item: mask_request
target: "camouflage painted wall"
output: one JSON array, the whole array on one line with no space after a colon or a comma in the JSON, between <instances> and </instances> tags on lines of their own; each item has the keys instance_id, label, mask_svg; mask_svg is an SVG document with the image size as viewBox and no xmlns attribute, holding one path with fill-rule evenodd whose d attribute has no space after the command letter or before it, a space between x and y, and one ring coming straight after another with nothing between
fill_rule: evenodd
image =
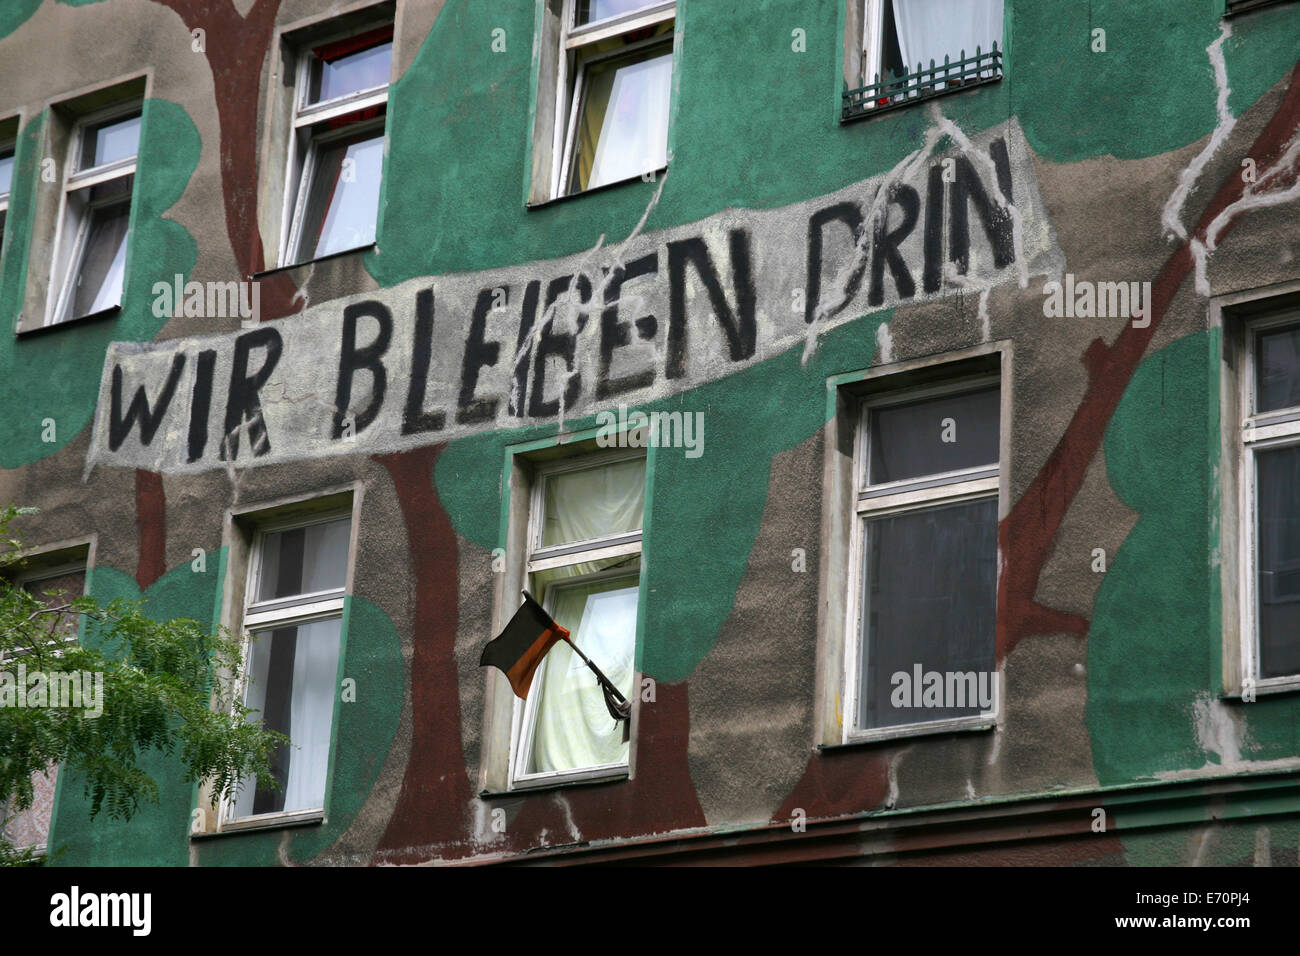
<instances>
[{"instance_id":1,"label":"camouflage painted wall","mask_svg":"<svg viewBox=\"0 0 1300 956\"><path fill-rule=\"evenodd\" d=\"M1300 126L1300 4L1287 2L1224 21L1221 0L1006 0L1004 80L855 124L838 123L845 0L681 1L668 175L529 210L524 207L536 8L533 0L400 0L377 247L329 267L276 273L263 282L261 317L301 363L328 369L316 437L330 430L344 306L365 300L394 303L390 409L348 447L290 437L298 421L268 415L272 447L294 447L294 456L189 462L186 416L194 381L178 379L175 413L146 452L137 432L110 448L112 368L126 356L123 403L148 372L151 401L178 351L234 348L240 320L153 314L155 282L242 280L269 265L258 217L274 29L350 4L308 0L21 0L0 10L0 117L21 113L14 191L0 266L0 313L13 324L23 301L44 129L52 100L149 65L124 308L113 321L0 338L0 498L43 508L23 529L31 543L98 534L95 594L144 594L154 614L220 617L224 510L358 482L365 490L343 665L359 695L340 709L328 821L321 826L187 838L196 788L157 765L164 800L128 826L89 820L75 782L61 777L51 845L80 863L373 863L502 858L537 848L655 840L703 847L722 830L804 851L787 821L802 809L812 836L852 819L859 853L934 861L1297 862L1298 698L1284 693L1245 706L1221 698L1218 505L1221 331L1210 322L1209 298L1298 280L1296 139ZM641 410L704 411L709 431L699 460L661 450L651 464L641 671L657 682L656 701L640 706L635 773L627 782L480 799L486 676L475 665L493 619L492 549L502 546L505 447L557 433L558 412L370 443L399 431L421 289L453 290L433 322L429 404L452 416L473 312L479 290L570 275L592 248L659 249L663 276L671 241L705 236L733 319L743 311L727 231L741 225L756 236L755 348L731 362L718 301L696 286L681 320L693 337L689 375L633 395ZM1006 681L1006 717L995 731L816 749L819 590L824 480L829 378L992 342L1010 342L1012 407L997 653ZM999 266L981 225L970 276L941 269L938 288L904 296L893 274L873 305L868 282L825 327L782 305L809 274L809 215L847 196L867 203L885 177L928 186L931 165L945 156L978 156L1006 135L1023 253ZM1046 316L1043 282L1067 273L1083 281L1152 283L1150 322ZM502 345L493 394L508 401L506 361L522 343L515 297L484 334ZM650 294L660 327L647 352L665 370L671 304L666 286ZM854 267L854 251L844 242L827 247L826 276ZM590 428L602 403L586 394L563 428ZM906 257L920 280L926 256L919 224ZM1030 849L1000 846L1017 826L1042 839ZM1265 174L1257 190L1240 175L1247 157ZM1112 815L1107 834L1090 832L1096 807ZM793 548L805 548L810 573L791 570ZM189 567L194 548L211 554L203 575ZM599 341L588 335L581 361L599 362ZM494 808L507 810L504 834L486 825ZM1093 573L1093 549L1105 548L1109 569ZM960 837L936 836L961 812ZM206 31L206 52L192 50L191 30Z\"/></svg>"}]
</instances>

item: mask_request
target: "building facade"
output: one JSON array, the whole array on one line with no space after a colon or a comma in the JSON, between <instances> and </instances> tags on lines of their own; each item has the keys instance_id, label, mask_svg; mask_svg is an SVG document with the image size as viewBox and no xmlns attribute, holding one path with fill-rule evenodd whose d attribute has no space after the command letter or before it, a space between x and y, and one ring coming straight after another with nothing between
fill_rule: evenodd
<instances>
[{"instance_id":1,"label":"building facade","mask_svg":"<svg viewBox=\"0 0 1300 956\"><path fill-rule=\"evenodd\" d=\"M816 0L8 0L0 12L0 311L0 500L42 509L21 522L35 583L51 579L246 634L247 703L295 742L273 760L278 787L255 781L224 803L157 754L145 760L161 795L128 823L94 819L72 772L42 778L42 800L9 831L59 864L264 865L640 862L1297 864L1300 833L1300 4L1289 0ZM523 700L479 657L530 590L633 705L628 722L614 721L591 673L564 642L550 650Z\"/></svg>"}]
</instances>

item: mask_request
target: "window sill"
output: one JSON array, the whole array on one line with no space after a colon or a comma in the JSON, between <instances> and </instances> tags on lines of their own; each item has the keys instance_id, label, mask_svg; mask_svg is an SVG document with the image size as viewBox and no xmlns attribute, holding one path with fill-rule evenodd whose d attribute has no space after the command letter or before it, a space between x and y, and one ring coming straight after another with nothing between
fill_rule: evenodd
<instances>
[{"instance_id":1,"label":"window sill","mask_svg":"<svg viewBox=\"0 0 1300 956\"><path fill-rule=\"evenodd\" d=\"M16 330L16 335L21 338L33 338L45 333L71 326L78 326L115 319L121 312L121 305L115 305L103 310L60 322L26 329L20 328Z\"/></svg>"},{"instance_id":2,"label":"window sill","mask_svg":"<svg viewBox=\"0 0 1300 956\"><path fill-rule=\"evenodd\" d=\"M290 274L297 270L308 269L326 263L351 257L360 258L361 255L377 250L377 243L372 242L368 244L341 251L317 258L295 263L282 265L271 269L255 273L249 276L250 281L259 281L281 275Z\"/></svg>"},{"instance_id":3,"label":"window sill","mask_svg":"<svg viewBox=\"0 0 1300 956\"><path fill-rule=\"evenodd\" d=\"M822 751L836 751L848 748L885 742L894 740L953 733L982 732L997 729L997 719L995 715L981 715L940 720L923 723L903 725L871 731L859 731L842 742L818 744L817 750Z\"/></svg>"},{"instance_id":4,"label":"window sill","mask_svg":"<svg viewBox=\"0 0 1300 956\"><path fill-rule=\"evenodd\" d=\"M1256 697L1271 695L1300 692L1300 675L1293 677L1256 680L1253 692ZM1220 696L1221 699L1245 703L1250 703L1243 700L1244 688L1234 688L1223 692Z\"/></svg>"},{"instance_id":5,"label":"window sill","mask_svg":"<svg viewBox=\"0 0 1300 956\"><path fill-rule=\"evenodd\" d=\"M951 81L941 91L923 87L915 92L915 95L895 94L888 97L890 102L864 109L851 107L848 101L849 92L842 94L843 100L841 110L840 124L845 125L864 120L886 113L947 96L966 92L981 87L1001 82L1003 77L1001 73L993 77L969 79L958 85Z\"/></svg>"},{"instance_id":6,"label":"window sill","mask_svg":"<svg viewBox=\"0 0 1300 956\"><path fill-rule=\"evenodd\" d=\"M516 783L513 788L503 789L486 788L478 795L483 799L513 797L534 793L544 793L581 786L616 783L630 779L630 768L625 766L614 770L603 771L597 775L578 777L569 776L562 778L520 784Z\"/></svg>"},{"instance_id":7,"label":"window sill","mask_svg":"<svg viewBox=\"0 0 1300 956\"><path fill-rule=\"evenodd\" d=\"M593 187L579 192L562 195L543 200L526 202L524 207L529 210L537 210L549 207L573 200L640 182L653 183L667 173L667 165L645 173ZM651 175L651 179L645 179L645 175Z\"/></svg>"},{"instance_id":8,"label":"window sill","mask_svg":"<svg viewBox=\"0 0 1300 956\"><path fill-rule=\"evenodd\" d=\"M223 824L219 829L210 832L190 833L191 840L200 840L236 834L323 824L327 820L323 809L291 813L269 814L253 818L245 818Z\"/></svg>"},{"instance_id":9,"label":"window sill","mask_svg":"<svg viewBox=\"0 0 1300 956\"><path fill-rule=\"evenodd\" d=\"M1226 18L1248 13L1267 6L1280 5L1288 0L1229 0L1224 14Z\"/></svg>"}]
</instances>

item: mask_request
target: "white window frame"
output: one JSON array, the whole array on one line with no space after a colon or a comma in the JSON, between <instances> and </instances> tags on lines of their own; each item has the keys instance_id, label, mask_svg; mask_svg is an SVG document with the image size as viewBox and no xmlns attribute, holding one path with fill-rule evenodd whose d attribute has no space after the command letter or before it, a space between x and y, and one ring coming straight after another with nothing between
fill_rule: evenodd
<instances>
[{"instance_id":1,"label":"white window frame","mask_svg":"<svg viewBox=\"0 0 1300 956\"><path fill-rule=\"evenodd\" d=\"M622 57L648 47L662 45L674 46L674 37L656 37L603 54L587 55L585 49L610 38L670 21L675 25L677 0L665 0L643 9L580 26L575 25L577 0L563 0L560 39L560 51L556 80L555 121L552 143L552 155L561 161L552 167L551 198L582 194L569 192L569 181L583 91L586 64L616 57Z\"/></svg>"},{"instance_id":2,"label":"white window frame","mask_svg":"<svg viewBox=\"0 0 1300 956\"><path fill-rule=\"evenodd\" d=\"M1256 473L1256 453L1300 444L1300 405L1259 414L1255 412L1256 386L1256 344L1261 333L1300 323L1300 309L1293 308L1247 324L1238 399L1242 415L1237 441L1240 471L1238 514L1239 527L1240 609L1241 636L1240 657L1242 691L1251 686L1257 695L1300 689L1300 674L1270 678L1261 678L1258 624L1258 577Z\"/></svg>"},{"instance_id":3,"label":"white window frame","mask_svg":"<svg viewBox=\"0 0 1300 956\"><path fill-rule=\"evenodd\" d=\"M875 76L882 73L884 36L883 31L884 0L857 0L862 10L861 60L862 68L859 80L861 86L873 85ZM1002 51L1005 34L1005 6L1004 18L998 42L998 49ZM954 61L960 58L960 51L954 50L950 54ZM968 54L974 56L974 44L966 50ZM881 75L881 81L885 82L885 77ZM911 65L906 65L909 72Z\"/></svg>"},{"instance_id":4,"label":"white window frame","mask_svg":"<svg viewBox=\"0 0 1300 956\"><path fill-rule=\"evenodd\" d=\"M349 550L344 586L338 588L261 601L254 599L261 581L265 540L273 533L304 528L346 519L355 524L355 510L344 508L260 523L254 532L243 589L241 628L242 649L240 663L240 680L234 694L239 703L246 702L253 642L252 632L310 623L333 618L340 618L340 652L335 684L337 688L344 667L342 622L351 574L353 530L350 523ZM223 796L218 803L217 833L318 821L324 818L328 804L334 755L331 748L326 780L326 792L320 807L289 811L279 811L240 817L233 816L238 794ZM331 716L331 732L336 727L339 717L339 695L336 691Z\"/></svg>"},{"instance_id":5,"label":"white window frame","mask_svg":"<svg viewBox=\"0 0 1300 956\"><path fill-rule=\"evenodd\" d=\"M8 189L0 192L0 214L3 218L3 224L0 228L0 252L2 252L5 236L8 231L8 211L12 194L13 186L12 180ZM6 138L0 140L0 156L16 159L16 139ZM17 166L15 161L14 174L17 175Z\"/></svg>"},{"instance_id":6,"label":"white window frame","mask_svg":"<svg viewBox=\"0 0 1300 956\"><path fill-rule=\"evenodd\" d=\"M143 105L139 100L130 100L80 117L74 125L69 141L57 227L54 240L55 259L50 288L59 290L48 300L44 326L51 326L85 317L69 315L85 253L92 208L89 204L83 214L74 214L70 204L72 194L115 180L136 175L139 147L132 157L83 170L79 168L86 128L136 115L141 116L140 143L144 138ZM135 191L133 182L129 208L134 209ZM122 293L125 297L128 275L124 272ZM128 253L131 236L129 228L127 235ZM120 308L120 301L113 308Z\"/></svg>"},{"instance_id":7,"label":"white window frame","mask_svg":"<svg viewBox=\"0 0 1300 956\"><path fill-rule=\"evenodd\" d=\"M1001 444L999 440L999 463L875 485L867 484L870 448L869 423L872 409L910 404L920 400L975 391L992 386L1002 388L998 374L983 374L876 394L857 400L852 494L853 510L849 536L850 546L843 685L844 714L842 742L846 744L966 730L981 730L997 726L1004 706L999 667L993 676L998 684L993 710L977 714L868 729L858 728L862 631L862 622L865 561L862 543L864 525L868 519L991 498L1000 503ZM1001 574L1001 561L997 560L998 578Z\"/></svg>"},{"instance_id":8,"label":"white window frame","mask_svg":"<svg viewBox=\"0 0 1300 956\"><path fill-rule=\"evenodd\" d=\"M641 553L644 528L644 509L642 528L636 531L606 535L593 539L547 547L541 545L544 526L545 486L548 479L561 474L637 460L648 461L644 452L618 449L545 463L536 467L530 491L525 578L530 581L533 573L570 565ZM548 653L535 672L527 700L513 699L511 726L508 789L517 790L626 777L630 774L631 749L626 761L570 770L527 772L525 768L532 753L535 721L546 669L551 658ZM607 578L631 577L628 568L617 568L578 577L550 587L542 603L548 614L553 613L555 591ZM639 590L643 581L643 560L638 560L636 572ZM634 726L637 694L629 696L634 709L627 726ZM633 687L639 686L640 673L634 669ZM638 591L638 618L642 593Z\"/></svg>"},{"instance_id":9,"label":"white window frame","mask_svg":"<svg viewBox=\"0 0 1300 956\"><path fill-rule=\"evenodd\" d=\"M315 260L300 255L301 234L310 189L320 148L333 141L383 129L387 151L387 106L396 51L396 33L392 39L394 56L390 61L390 73L387 83L313 104L307 104L312 67L317 48L381 29L382 24L373 24L362 28L347 30L303 41L295 50L295 81L284 192L283 224L279 260L282 266L303 265ZM330 120L373 107L382 107L382 114L370 120L359 121L337 130L329 130L326 124ZM354 250L342 250L339 254Z\"/></svg>"}]
</instances>

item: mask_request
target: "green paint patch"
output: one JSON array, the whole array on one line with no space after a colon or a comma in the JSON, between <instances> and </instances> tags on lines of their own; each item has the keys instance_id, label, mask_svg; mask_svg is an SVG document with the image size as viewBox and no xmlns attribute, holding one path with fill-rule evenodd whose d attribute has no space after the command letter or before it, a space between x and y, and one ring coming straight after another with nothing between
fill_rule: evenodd
<instances>
[{"instance_id":1,"label":"green paint patch","mask_svg":"<svg viewBox=\"0 0 1300 956\"><path fill-rule=\"evenodd\" d=\"M159 802L142 802L136 815L129 821L113 820L104 811L92 822L83 778L70 771L61 775L58 784L57 810L50 839L52 865L118 865L181 866L189 864L186 836L190 827L195 782L188 779L179 758L155 750L140 754L139 765L159 786ZM188 563L171 570L144 593L146 614L157 621L187 617L208 624L221 579L215 561L207 573L195 573ZM91 577L90 592L102 604L118 598L136 600L142 596L133 577L110 567L97 567ZM82 634L88 646L96 646L94 634Z\"/></svg>"},{"instance_id":2,"label":"green paint patch","mask_svg":"<svg viewBox=\"0 0 1300 956\"><path fill-rule=\"evenodd\" d=\"M1008 80L1017 92L1011 106L1035 151L1056 162L1073 162L1110 154L1121 159L1139 159L1178 149L1208 135L1217 123L1217 88L1207 49L1219 37L1224 0L1093 0L1086 4L1071 0L1007 4ZM1233 36L1224 46L1231 110L1237 116L1294 68L1300 46L1300 18L1280 8L1231 19ZM1095 30L1104 30L1105 52L1094 52Z\"/></svg>"},{"instance_id":3,"label":"green paint patch","mask_svg":"<svg viewBox=\"0 0 1300 956\"><path fill-rule=\"evenodd\" d=\"M0 40L13 32L30 18L40 6L42 0L6 0L0 7Z\"/></svg>"},{"instance_id":4,"label":"green paint patch","mask_svg":"<svg viewBox=\"0 0 1300 956\"><path fill-rule=\"evenodd\" d=\"M758 533L767 500L772 457L812 437L827 421L826 380L832 375L869 367L876 352L876 329L893 314L884 312L850 322L825 335L808 366L801 366L802 344L758 365L673 397L634 406L641 411L704 413L703 455L688 460L683 449L658 448L653 477L654 524L645 531L644 556L646 594L650 594L639 668L665 683L684 680L711 650L729 613ZM453 442L437 461L434 478L440 498L459 534L486 549L505 545L500 522L501 465L507 446L545 436L541 429L523 429L471 437ZM595 416L565 423L566 430L575 431L595 425ZM820 516L811 515L808 534L817 536Z\"/></svg>"},{"instance_id":5,"label":"green paint patch","mask_svg":"<svg viewBox=\"0 0 1300 956\"><path fill-rule=\"evenodd\" d=\"M1218 331L1193 334L1152 355L1140 365L1105 436L1108 477L1117 496L1141 516L1111 564L1097 596L1088 647L1088 723L1096 774L1103 785L1130 782L1165 771L1192 770L1220 763L1222 757L1203 743L1217 736L1197 728L1213 719L1209 707L1220 707L1239 716L1243 730L1240 759L1262 761L1294 757L1300 744L1300 694L1262 695L1254 703L1216 702L1223 651L1217 565L1213 561L1219 528L1212 509L1219 500L1215 483L1218 470Z\"/></svg>"},{"instance_id":6,"label":"green paint patch","mask_svg":"<svg viewBox=\"0 0 1300 956\"><path fill-rule=\"evenodd\" d=\"M192 271L197 255L197 244L184 226L162 217L183 193L198 162L202 142L194 123L180 106L162 99L145 101L143 131L135 185L122 312L114 319L54 328L25 336L0 335L0 378L13 399L0 423L0 468L17 468L53 454L71 442L93 419L106 348L113 341L150 341L168 321L152 314L153 283ZM33 227L35 190L40 186L41 130L48 117L42 113L24 128L17 148L13 202L14 236L6 251L3 275L0 279L0 318L14 328L25 288L30 235ZM53 420L53 441L44 440L51 436L47 420Z\"/></svg>"}]
</instances>

